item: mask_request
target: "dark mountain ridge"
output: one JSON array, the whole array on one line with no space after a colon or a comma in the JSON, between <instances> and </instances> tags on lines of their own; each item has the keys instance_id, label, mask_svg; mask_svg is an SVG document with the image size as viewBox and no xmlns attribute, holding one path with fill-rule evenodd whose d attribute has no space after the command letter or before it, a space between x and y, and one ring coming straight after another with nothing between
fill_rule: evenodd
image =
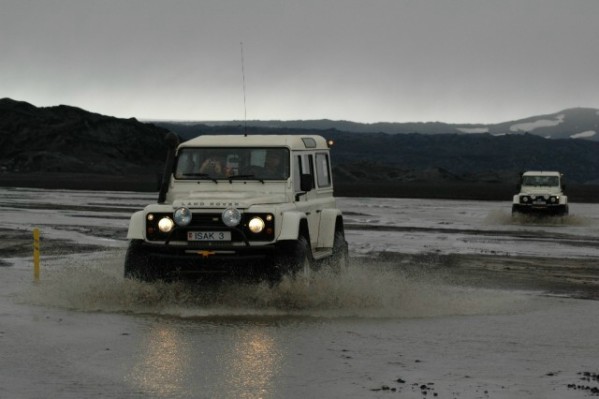
<instances>
[{"instance_id":1,"label":"dark mountain ridge","mask_svg":"<svg viewBox=\"0 0 599 399\"><path fill-rule=\"evenodd\" d=\"M516 182L521 171L536 169L561 171L567 175L569 181L584 184L599 184L599 142L568 139L549 140L530 134L494 136L490 134L449 134L427 135L419 134L353 133L340 131L335 129L315 130L292 128L274 128L231 126L188 125L172 123L156 123L161 126L183 137L195 137L202 134L257 134L318 134L335 141L333 149L335 172L341 172L336 180L361 181L384 180L393 182L449 180L503 182Z\"/></svg>"},{"instance_id":2,"label":"dark mountain ridge","mask_svg":"<svg viewBox=\"0 0 599 399\"><path fill-rule=\"evenodd\" d=\"M359 123L355 122L323 119L319 120L271 121L261 121L251 120L246 122L240 121L180 122L170 122L182 125L233 126L245 125L250 127L319 130L325 130L334 129L347 132L368 133L408 134L412 133L427 134L455 134L488 133L495 135L516 135L528 133L545 138L558 139L579 139L595 141L599 141L599 110L591 108L572 108L549 114L529 117L512 121L493 124L474 124L470 123L458 124L453 124L441 122L419 122L397 123L382 122L374 123Z\"/></svg>"},{"instance_id":3,"label":"dark mountain ridge","mask_svg":"<svg viewBox=\"0 0 599 399\"><path fill-rule=\"evenodd\" d=\"M165 135L169 130L184 138L207 134L318 134L337 142L333 148L333 170L338 187L345 187L344 195L363 193L371 195L370 187L376 184L381 196L395 191L402 195L418 195L404 187L420 185L434 188L431 195L437 195L441 186L455 198L458 184L484 184L476 189L491 193L491 187L505 186L502 196L512 195L520 171L531 169L558 170L564 172L569 183L592 185L599 184L599 141L564 139L548 140L532 134L521 134L497 136L489 133L477 134L405 134L348 132L337 129L308 129L302 128L191 124L157 122L150 124L131 119L121 119L89 112L76 107L62 106L38 108L29 103L0 98L0 184L11 186L29 186L108 189L155 190L163 167L166 153ZM488 198L499 198L494 193Z\"/></svg>"},{"instance_id":4,"label":"dark mountain ridge","mask_svg":"<svg viewBox=\"0 0 599 399\"><path fill-rule=\"evenodd\" d=\"M164 158L163 137L167 133L165 129L131 119L120 119L89 112L75 107L62 106L38 108L30 104L4 98L0 100L0 170L7 172L71 172L121 175L155 173L160 170L161 162Z\"/></svg>"}]
</instances>

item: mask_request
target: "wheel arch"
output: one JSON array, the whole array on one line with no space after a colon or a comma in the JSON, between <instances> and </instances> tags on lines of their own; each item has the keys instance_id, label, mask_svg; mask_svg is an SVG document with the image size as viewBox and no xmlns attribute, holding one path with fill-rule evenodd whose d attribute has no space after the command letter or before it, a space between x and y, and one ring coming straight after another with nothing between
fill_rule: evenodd
<instances>
[{"instance_id":1,"label":"wheel arch","mask_svg":"<svg viewBox=\"0 0 599 399\"><path fill-rule=\"evenodd\" d=\"M344 232L343 221L343 217L341 211L338 209L324 209L321 214L318 239L318 248L330 248L333 246L335 233L339 231Z\"/></svg>"},{"instance_id":2,"label":"wheel arch","mask_svg":"<svg viewBox=\"0 0 599 399\"><path fill-rule=\"evenodd\" d=\"M304 235L309 241L309 232L306 215L301 212L297 212L285 212L283 215L281 228L279 236L277 238L278 241L293 240L297 240L300 235Z\"/></svg>"},{"instance_id":3,"label":"wheel arch","mask_svg":"<svg viewBox=\"0 0 599 399\"><path fill-rule=\"evenodd\" d=\"M520 196L519 194L515 194L514 196L513 194L513 198L512 203L515 204L519 204L520 200Z\"/></svg>"},{"instance_id":4,"label":"wheel arch","mask_svg":"<svg viewBox=\"0 0 599 399\"><path fill-rule=\"evenodd\" d=\"M145 239L144 235L145 223L144 215L144 211L137 211L131 216L128 229L127 236L128 239L141 239L141 240Z\"/></svg>"}]
</instances>

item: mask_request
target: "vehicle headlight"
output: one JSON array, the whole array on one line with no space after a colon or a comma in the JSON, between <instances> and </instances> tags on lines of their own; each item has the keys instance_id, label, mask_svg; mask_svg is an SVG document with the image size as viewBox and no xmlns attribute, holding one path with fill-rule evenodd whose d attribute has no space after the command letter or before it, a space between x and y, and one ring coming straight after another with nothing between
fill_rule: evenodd
<instances>
[{"instance_id":1,"label":"vehicle headlight","mask_svg":"<svg viewBox=\"0 0 599 399\"><path fill-rule=\"evenodd\" d=\"M222 212L222 220L225 225L230 227L234 227L238 225L241 221L241 215L240 211L235 208L228 208Z\"/></svg>"},{"instance_id":2,"label":"vehicle headlight","mask_svg":"<svg viewBox=\"0 0 599 399\"><path fill-rule=\"evenodd\" d=\"M526 196L522 196L524 197L521 197L521 201L524 203L528 202L529 200L530 199Z\"/></svg>"},{"instance_id":3,"label":"vehicle headlight","mask_svg":"<svg viewBox=\"0 0 599 399\"><path fill-rule=\"evenodd\" d=\"M188 208L182 207L177 209L176 209L173 215L174 221L178 226L182 226L183 227L189 225L192 219L192 213Z\"/></svg>"},{"instance_id":4,"label":"vehicle headlight","mask_svg":"<svg viewBox=\"0 0 599 399\"><path fill-rule=\"evenodd\" d=\"M265 222L259 217L254 217L249 221L248 226L249 230L253 233L258 233L262 232L265 227Z\"/></svg>"},{"instance_id":5,"label":"vehicle headlight","mask_svg":"<svg viewBox=\"0 0 599 399\"><path fill-rule=\"evenodd\" d=\"M174 221L169 217L164 217L159 220L158 225L159 230L163 233L168 233L172 231L175 225Z\"/></svg>"}]
</instances>

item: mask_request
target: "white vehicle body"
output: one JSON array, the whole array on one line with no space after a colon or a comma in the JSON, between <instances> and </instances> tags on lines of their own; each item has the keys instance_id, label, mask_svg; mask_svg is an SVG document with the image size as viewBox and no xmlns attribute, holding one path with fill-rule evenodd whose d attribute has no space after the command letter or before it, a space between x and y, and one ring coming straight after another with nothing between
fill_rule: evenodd
<instances>
[{"instance_id":1,"label":"white vehicle body","mask_svg":"<svg viewBox=\"0 0 599 399\"><path fill-rule=\"evenodd\" d=\"M347 263L347 244L344 238L342 215L334 199L329 146L321 136L277 135L204 135L180 144L177 148L167 169L159 201L132 215L127 236L131 243L125 265L125 275L149 280L177 272L260 274L277 278L286 273L307 272L326 259L340 263Z\"/></svg>"},{"instance_id":2,"label":"white vehicle body","mask_svg":"<svg viewBox=\"0 0 599 399\"><path fill-rule=\"evenodd\" d=\"M554 171L527 171L521 175L520 192L513 196L512 213L529 213L555 215L564 215L568 214L568 198L564 191L563 176L560 172Z\"/></svg>"}]
</instances>

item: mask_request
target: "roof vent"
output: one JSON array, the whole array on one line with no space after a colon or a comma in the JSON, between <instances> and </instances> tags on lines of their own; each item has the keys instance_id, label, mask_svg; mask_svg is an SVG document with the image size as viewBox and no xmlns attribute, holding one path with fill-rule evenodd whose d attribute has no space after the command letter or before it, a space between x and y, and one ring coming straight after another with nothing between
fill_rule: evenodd
<instances>
[{"instance_id":1,"label":"roof vent","mask_svg":"<svg viewBox=\"0 0 599 399\"><path fill-rule=\"evenodd\" d=\"M316 142L313 138L309 137L303 137L302 140L306 148L316 148L317 146Z\"/></svg>"}]
</instances>

